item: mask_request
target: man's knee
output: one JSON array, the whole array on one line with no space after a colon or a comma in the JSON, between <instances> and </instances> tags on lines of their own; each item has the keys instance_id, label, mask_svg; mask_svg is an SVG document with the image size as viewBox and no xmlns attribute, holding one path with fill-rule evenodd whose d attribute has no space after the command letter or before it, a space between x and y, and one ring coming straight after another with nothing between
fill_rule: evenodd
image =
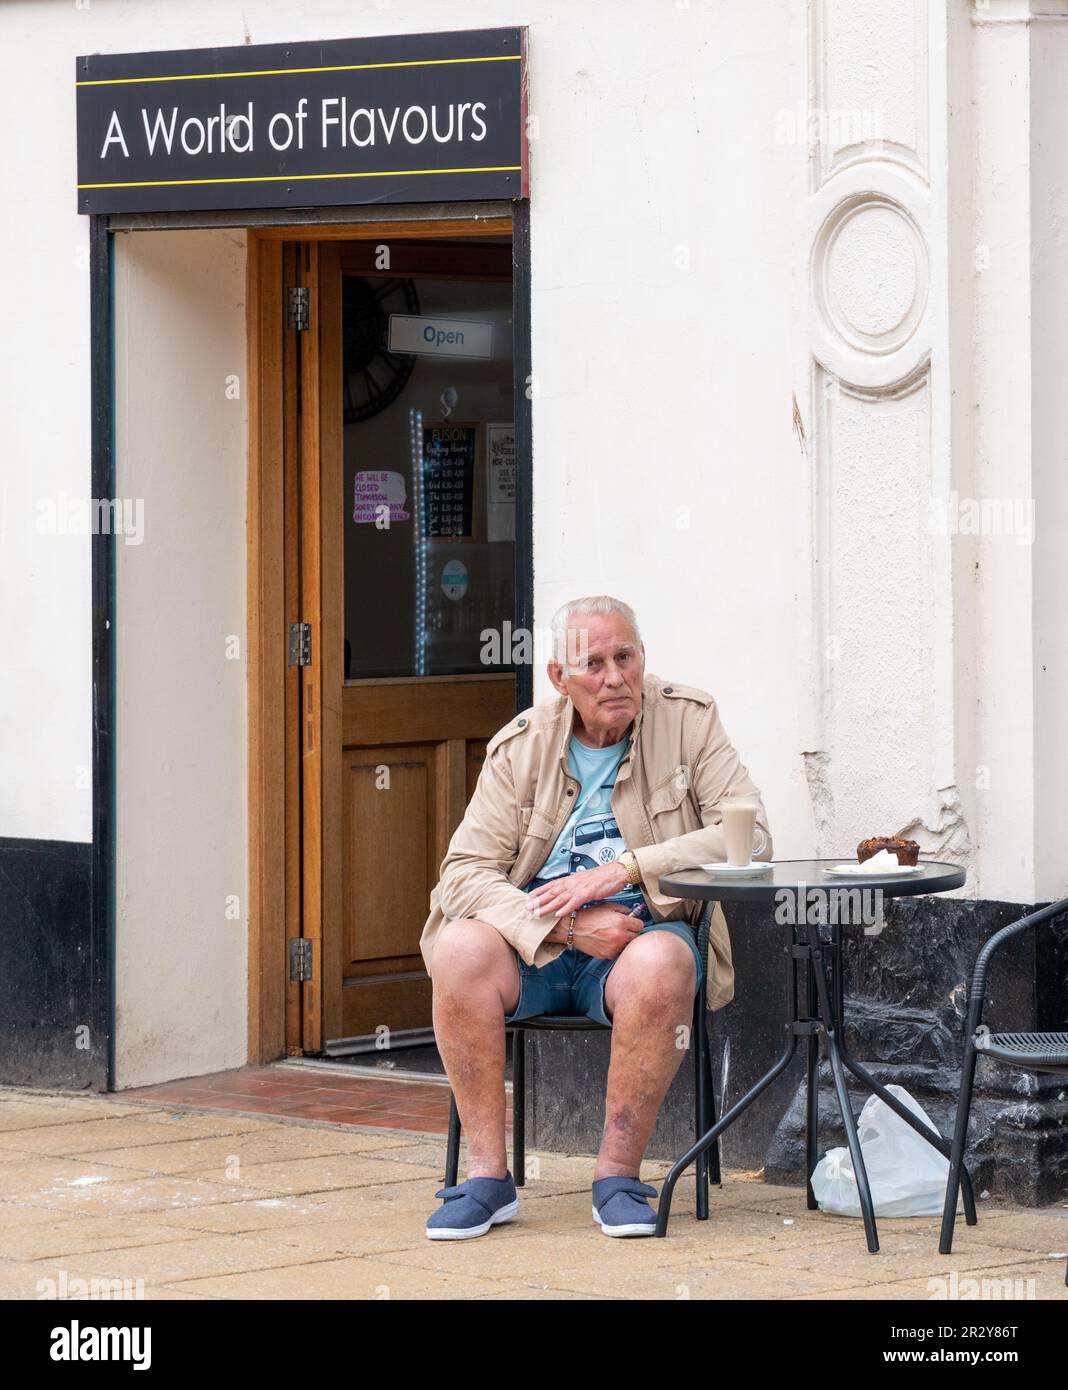
<instances>
[{"instance_id":1,"label":"man's knee","mask_svg":"<svg viewBox=\"0 0 1068 1390\"><path fill-rule=\"evenodd\" d=\"M474 919L451 919L442 924L438 931L433 950L433 979L435 983L448 983L458 980L467 981L484 977L495 968L500 968L506 961L511 948L493 925Z\"/></svg>"},{"instance_id":2,"label":"man's knee","mask_svg":"<svg viewBox=\"0 0 1068 1390\"><path fill-rule=\"evenodd\" d=\"M675 1006L682 1002L691 1001L696 990L696 965L693 953L687 944L675 933L666 931L647 931L634 938L624 950L609 977L609 984L616 978L616 990L624 986L628 994L654 1004Z\"/></svg>"}]
</instances>

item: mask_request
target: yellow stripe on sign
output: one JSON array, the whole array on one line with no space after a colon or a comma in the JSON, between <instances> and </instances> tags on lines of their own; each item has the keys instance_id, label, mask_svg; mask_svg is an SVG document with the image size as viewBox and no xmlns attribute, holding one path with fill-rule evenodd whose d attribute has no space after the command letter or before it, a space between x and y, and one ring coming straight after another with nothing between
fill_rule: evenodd
<instances>
[{"instance_id":1,"label":"yellow stripe on sign","mask_svg":"<svg viewBox=\"0 0 1068 1390\"><path fill-rule=\"evenodd\" d=\"M278 75L324 73L466 63L509 61L520 61L520 54L480 57L398 61L390 62L267 70L185 74L179 75L77 80L75 86L82 87L105 85L118 85L147 82L164 82Z\"/></svg>"},{"instance_id":2,"label":"yellow stripe on sign","mask_svg":"<svg viewBox=\"0 0 1068 1390\"><path fill-rule=\"evenodd\" d=\"M80 183L76 186L81 190L215 184L233 184L255 182L289 182L320 179L336 179L370 177L392 177L443 174L456 174L490 172L521 172L521 166L494 166L486 167L445 169L401 170L273 176L246 176L231 178L186 179L126 182Z\"/></svg>"}]
</instances>

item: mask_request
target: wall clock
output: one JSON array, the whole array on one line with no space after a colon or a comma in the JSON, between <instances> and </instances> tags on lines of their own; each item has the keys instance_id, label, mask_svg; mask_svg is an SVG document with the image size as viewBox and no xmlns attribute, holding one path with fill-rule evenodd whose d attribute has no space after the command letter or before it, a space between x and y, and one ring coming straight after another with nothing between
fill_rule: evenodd
<instances>
[{"instance_id":1,"label":"wall clock","mask_svg":"<svg viewBox=\"0 0 1068 1390\"><path fill-rule=\"evenodd\" d=\"M342 283L342 318L344 401L344 420L346 424L365 422L389 406L402 392L414 369L415 355L392 352L386 345L389 317L392 313L419 315L418 294L413 280L401 278L367 278L345 274Z\"/></svg>"}]
</instances>

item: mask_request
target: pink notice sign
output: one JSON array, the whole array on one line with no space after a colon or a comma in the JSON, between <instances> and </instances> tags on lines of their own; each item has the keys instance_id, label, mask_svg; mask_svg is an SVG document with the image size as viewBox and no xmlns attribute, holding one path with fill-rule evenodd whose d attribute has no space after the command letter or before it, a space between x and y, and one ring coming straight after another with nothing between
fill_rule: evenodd
<instances>
[{"instance_id":1,"label":"pink notice sign","mask_svg":"<svg viewBox=\"0 0 1068 1390\"><path fill-rule=\"evenodd\" d=\"M353 520L358 523L374 523L382 527L395 521L408 521L411 513L404 509L406 498L406 485L403 475L395 471L380 470L376 471L357 471L355 475Z\"/></svg>"}]
</instances>

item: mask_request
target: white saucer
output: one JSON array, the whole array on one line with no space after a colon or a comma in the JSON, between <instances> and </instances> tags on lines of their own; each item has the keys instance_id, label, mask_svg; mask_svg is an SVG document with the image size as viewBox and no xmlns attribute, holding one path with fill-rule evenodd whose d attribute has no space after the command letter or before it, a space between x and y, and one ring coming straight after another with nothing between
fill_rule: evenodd
<instances>
[{"instance_id":1,"label":"white saucer","mask_svg":"<svg viewBox=\"0 0 1068 1390\"><path fill-rule=\"evenodd\" d=\"M895 868L882 869L877 872L865 871L863 865L856 863L845 863L823 868L821 872L833 876L856 877L861 879L883 877L908 876L923 872L925 866L919 863L914 866L904 866L900 865Z\"/></svg>"},{"instance_id":2,"label":"white saucer","mask_svg":"<svg viewBox=\"0 0 1068 1390\"><path fill-rule=\"evenodd\" d=\"M771 862L754 862L744 866L733 866L726 863L711 863L698 865L701 869L712 874L721 874L744 877L766 872L773 867Z\"/></svg>"}]
</instances>

